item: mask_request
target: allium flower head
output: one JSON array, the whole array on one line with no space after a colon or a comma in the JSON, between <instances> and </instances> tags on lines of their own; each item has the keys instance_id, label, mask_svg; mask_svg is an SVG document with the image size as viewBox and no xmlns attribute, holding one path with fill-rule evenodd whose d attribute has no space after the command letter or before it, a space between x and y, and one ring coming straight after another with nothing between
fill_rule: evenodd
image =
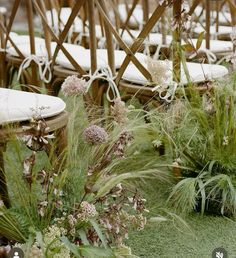
<instances>
[{"instance_id":1,"label":"allium flower head","mask_svg":"<svg viewBox=\"0 0 236 258\"><path fill-rule=\"evenodd\" d=\"M84 138L87 143L94 144L100 144L106 142L108 138L108 135L106 131L101 127L96 125L92 125L90 126L84 130L83 135Z\"/></svg>"},{"instance_id":2,"label":"allium flower head","mask_svg":"<svg viewBox=\"0 0 236 258\"><path fill-rule=\"evenodd\" d=\"M78 94L85 94L86 92L87 84L86 80L79 78L75 75L71 75L73 76L68 76L63 83L61 89L64 95L67 96L74 96Z\"/></svg>"},{"instance_id":3,"label":"allium flower head","mask_svg":"<svg viewBox=\"0 0 236 258\"><path fill-rule=\"evenodd\" d=\"M116 122L121 125L126 123L128 121L128 117L127 116L128 110L125 105L125 104L120 98L116 98L114 101L114 106L111 107L111 114Z\"/></svg>"}]
</instances>

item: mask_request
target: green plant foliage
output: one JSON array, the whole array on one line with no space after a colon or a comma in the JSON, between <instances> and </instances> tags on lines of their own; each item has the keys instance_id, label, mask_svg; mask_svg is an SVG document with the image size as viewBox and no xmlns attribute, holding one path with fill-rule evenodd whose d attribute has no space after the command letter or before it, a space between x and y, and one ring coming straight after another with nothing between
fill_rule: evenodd
<instances>
[{"instance_id":1,"label":"green plant foliage","mask_svg":"<svg viewBox=\"0 0 236 258\"><path fill-rule=\"evenodd\" d=\"M215 83L213 92L199 97L196 92L192 91L191 100L179 100L163 114L159 114L153 120L157 125L169 150L172 154L173 162L181 171L182 175L179 182L173 187L169 200L174 206L184 212L189 212L193 210L201 210L202 213L206 211L217 212L222 214L235 215L236 203L236 150L235 146L236 140L236 99L234 87L231 82L226 82L229 84Z\"/></svg>"},{"instance_id":2,"label":"green plant foliage","mask_svg":"<svg viewBox=\"0 0 236 258\"><path fill-rule=\"evenodd\" d=\"M5 157L7 182L12 202L12 208L7 210L3 205L3 211L0 215L0 233L21 247L29 257L86 257L90 258L97 257L135 257L129 248L123 246L123 239L127 237L130 229L142 230L146 223L144 199L138 193L138 185L149 179L155 178L168 183L169 177L156 149L158 144L155 140L159 137L158 130L153 130L153 125L145 123L143 111L136 109L127 109L121 101L117 101L118 109L114 106L110 115L102 118L93 115L93 120L82 105L77 105L80 100L77 96L68 101L68 110L71 110L68 127L68 135L67 160L63 165L58 163L54 151L55 145L50 141L52 147L44 146L47 151L47 155L43 152L34 149L34 138L29 149L17 139L13 138ZM38 137L48 137L41 130ZM94 135L90 125L97 130ZM40 125L36 119L32 125ZM88 131L86 136L85 129Z\"/></svg>"}]
</instances>

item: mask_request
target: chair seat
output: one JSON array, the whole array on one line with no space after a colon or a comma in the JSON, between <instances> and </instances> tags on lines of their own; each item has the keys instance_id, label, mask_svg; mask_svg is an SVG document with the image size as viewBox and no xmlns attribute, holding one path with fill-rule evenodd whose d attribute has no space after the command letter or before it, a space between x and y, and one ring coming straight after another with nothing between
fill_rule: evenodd
<instances>
[{"instance_id":1,"label":"chair seat","mask_svg":"<svg viewBox=\"0 0 236 258\"><path fill-rule=\"evenodd\" d=\"M233 44L231 41L215 40L210 40L210 51L211 51L216 54L218 53L227 52L232 52L233 50ZM147 42L152 45L158 45L162 44L163 40L162 39L162 34L160 33L150 33L146 39ZM131 45L133 43L133 39L130 34L126 31L123 32L122 39L129 45ZM167 35L166 38L166 45L168 46L172 43L172 39L173 39L171 35ZM141 31L135 30L130 30L130 32L136 39ZM203 40L201 45L200 50L202 50L206 49L206 42L207 41ZM197 40L198 39L191 39L194 46L196 46Z\"/></svg>"},{"instance_id":2,"label":"chair seat","mask_svg":"<svg viewBox=\"0 0 236 258\"><path fill-rule=\"evenodd\" d=\"M191 80L191 82L198 83L205 82L203 81L210 80L218 79L228 74L228 69L225 67L221 65L216 65L204 64L194 63L188 62L187 65L188 70ZM146 85L151 84L138 69L133 64L129 64L127 68L122 77L124 80L139 84ZM186 76L184 72L183 67L181 67L181 83L186 84L188 83ZM170 60L168 63L169 70L171 73L172 69L172 63ZM143 64L147 69L147 64L143 62Z\"/></svg>"},{"instance_id":3,"label":"chair seat","mask_svg":"<svg viewBox=\"0 0 236 258\"><path fill-rule=\"evenodd\" d=\"M11 32L9 36L10 36L11 40L18 46L22 44L30 44L30 36L28 35L20 35L16 33L12 32ZM41 44L39 43L43 44L45 41L45 39L38 37L34 37L36 45L37 44ZM10 41L8 39L7 46L8 48L12 46Z\"/></svg>"},{"instance_id":4,"label":"chair seat","mask_svg":"<svg viewBox=\"0 0 236 258\"><path fill-rule=\"evenodd\" d=\"M35 43L36 55L39 57L46 57L48 56L46 47L45 40L41 41L42 40L37 41L36 39ZM30 47L30 43L24 43L17 45L18 48L25 57L30 56L31 54ZM73 46L75 46L77 51L78 50L86 49L84 47L80 46L76 46L72 44L68 43L63 43L63 45L69 52L71 48L74 50ZM19 57L17 56L19 56L14 47L9 47L11 48L7 49L7 53L13 56ZM57 44L56 42L51 42L51 53L53 54L56 48ZM59 54L59 55L63 53L62 52L60 49ZM73 52L72 55L74 54Z\"/></svg>"},{"instance_id":5,"label":"chair seat","mask_svg":"<svg viewBox=\"0 0 236 258\"><path fill-rule=\"evenodd\" d=\"M220 31L216 32L216 26L210 26L210 34L214 36L219 35L219 36L221 35L225 35L230 36L230 35L232 32L232 27L230 26L219 26L219 30ZM205 31L203 27L200 25L199 25L195 27L193 31L197 34L199 34L204 31ZM206 25L204 24L203 24L204 26Z\"/></svg>"},{"instance_id":6,"label":"chair seat","mask_svg":"<svg viewBox=\"0 0 236 258\"><path fill-rule=\"evenodd\" d=\"M89 71L91 67L90 56L90 50L86 49L82 49L75 45L69 45L71 46L67 49L80 66L86 71ZM100 68L104 68L108 66L108 61L107 50L105 49L97 49L97 67ZM56 59L56 63L61 66L73 70L74 68L73 66L66 56L61 52L60 53ZM120 68L126 56L126 55L125 51L120 50L116 50L114 51L115 59L115 65L116 69ZM146 59L146 55L145 55L141 53L136 53L136 57L138 58L140 62L142 62Z\"/></svg>"},{"instance_id":7,"label":"chair seat","mask_svg":"<svg viewBox=\"0 0 236 258\"><path fill-rule=\"evenodd\" d=\"M44 39L43 41L39 40L40 41L36 40L35 43L35 48L36 52L35 54L39 57L46 57L48 56L46 47ZM24 42L26 43L17 44L17 47L24 56L26 57L31 55L30 44L29 42ZM10 55L17 57L19 57L19 56L15 48L13 47L11 47L7 49L7 53ZM52 54L54 52L56 45L56 43L54 42L52 42L51 45Z\"/></svg>"},{"instance_id":8,"label":"chair seat","mask_svg":"<svg viewBox=\"0 0 236 258\"><path fill-rule=\"evenodd\" d=\"M60 12L58 12L54 9L50 10L49 9L46 13L47 20L50 26L57 30L63 30L65 25L67 22L71 14L72 10L70 7L64 7L60 9ZM84 31L83 30L83 21L77 16L74 20L72 25L73 31L80 32Z\"/></svg>"},{"instance_id":9,"label":"chair seat","mask_svg":"<svg viewBox=\"0 0 236 258\"><path fill-rule=\"evenodd\" d=\"M211 19L215 20L217 17L218 14L218 18L219 24L223 25L227 25L231 23L232 18L231 17L231 13L227 11L220 11L217 15L217 11L212 11L211 9ZM203 11L203 8L199 6L197 6L194 12L197 16L201 15L201 20L202 18L205 22L206 13L204 9Z\"/></svg>"},{"instance_id":10,"label":"chair seat","mask_svg":"<svg viewBox=\"0 0 236 258\"><path fill-rule=\"evenodd\" d=\"M4 124L6 123L26 121L31 119L36 116L39 116L43 118L47 118L55 116L61 113L65 110L66 105L63 100L57 97L47 95L28 92L9 89L4 88L0 88L0 124Z\"/></svg>"},{"instance_id":11,"label":"chair seat","mask_svg":"<svg viewBox=\"0 0 236 258\"><path fill-rule=\"evenodd\" d=\"M0 13L5 14L7 12L7 8L2 6L0 6Z\"/></svg>"}]
</instances>

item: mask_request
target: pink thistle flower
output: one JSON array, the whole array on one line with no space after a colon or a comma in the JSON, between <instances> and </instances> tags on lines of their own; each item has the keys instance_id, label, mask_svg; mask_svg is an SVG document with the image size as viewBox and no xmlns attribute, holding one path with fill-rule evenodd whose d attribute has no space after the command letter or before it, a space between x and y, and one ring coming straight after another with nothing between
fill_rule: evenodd
<instances>
[{"instance_id":1,"label":"pink thistle flower","mask_svg":"<svg viewBox=\"0 0 236 258\"><path fill-rule=\"evenodd\" d=\"M83 135L84 138L86 142L92 144L92 145L97 144L101 144L107 141L108 137L108 135L104 128L101 127L96 125L92 125L90 126L84 130Z\"/></svg>"},{"instance_id":2,"label":"pink thistle flower","mask_svg":"<svg viewBox=\"0 0 236 258\"><path fill-rule=\"evenodd\" d=\"M79 78L75 75L71 75L73 76L68 76L64 81L61 87L62 93L66 96L74 96L80 94L86 94L87 84L86 80Z\"/></svg>"}]
</instances>

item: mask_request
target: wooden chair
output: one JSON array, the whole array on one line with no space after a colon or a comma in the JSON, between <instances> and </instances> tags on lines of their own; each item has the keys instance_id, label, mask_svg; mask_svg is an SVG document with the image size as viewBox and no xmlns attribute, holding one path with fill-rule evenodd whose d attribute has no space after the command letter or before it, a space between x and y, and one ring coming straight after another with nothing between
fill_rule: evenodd
<instances>
[{"instance_id":1,"label":"wooden chair","mask_svg":"<svg viewBox=\"0 0 236 258\"><path fill-rule=\"evenodd\" d=\"M123 99L127 99L136 96L144 103L144 102L152 99L161 102L163 98L160 94L153 90L153 78L146 63L135 59L135 54L140 48L153 27L161 17L162 14L168 5L157 5L152 15L144 26L142 31L139 33L138 37L134 39L131 46L127 46L111 23L103 10L106 6L101 1L97 0L96 2L98 10L100 10L105 23L113 34L117 41L127 54L127 55L116 76L116 82L119 86L119 89L125 94ZM210 79L215 79L225 75L229 72L224 66L211 66L206 64L187 63L187 68L189 69L190 81L197 84L206 82ZM173 50L172 59L173 61L168 64L169 65L168 69L172 71L173 75L173 80L177 83L188 84L188 78L183 78L183 69L181 69L181 55L180 57L181 32L179 28L177 27L173 34L173 45L172 52ZM181 18L181 2L175 1L173 7L173 17ZM199 87L199 91L203 91L203 87ZM203 75L211 76L211 78L207 78ZM132 61L133 64L128 64ZM203 67L204 72L201 71Z\"/></svg>"},{"instance_id":2,"label":"wooden chair","mask_svg":"<svg viewBox=\"0 0 236 258\"><path fill-rule=\"evenodd\" d=\"M101 61L100 57L100 63L98 57L97 52L101 51L97 49L97 45L95 23L95 6L94 1L79 1L75 3L70 16L62 31L58 37L46 22L45 15L41 11L39 5L35 4L36 10L40 15L52 38L56 43L57 41L57 46L52 57L53 74L54 76L52 83L51 89L54 94L57 94L60 87L62 83L66 77L72 74L76 74L80 76L92 76L99 66L100 69ZM88 17L89 23L89 50L84 50L81 46L65 44L64 42L71 26L78 13L86 4L86 9L89 13ZM95 103L93 104L101 105L103 100L102 101L102 96L105 88L101 86L103 79L94 80L92 88L90 101L91 100ZM113 51L109 50L102 50L103 59L108 55L113 54ZM60 52L59 56L63 57L66 61L68 65L64 65L59 62L58 53ZM111 35L107 31L106 37L108 42L112 41ZM110 64L110 58L103 65L113 67ZM83 65L84 60L88 63ZM71 51L71 47L73 48Z\"/></svg>"},{"instance_id":3,"label":"wooden chair","mask_svg":"<svg viewBox=\"0 0 236 258\"><path fill-rule=\"evenodd\" d=\"M33 24L34 16L34 10L32 1L26 1L25 5L27 9L27 13L28 35L21 36L11 32L11 30L15 17L20 5L21 0L15 0L12 8L10 17L8 22L5 27L1 22L0 26L5 35L3 46L5 50L6 60L6 73L8 77L5 84L10 86L12 82L11 80L12 78L8 76L13 73L17 73L21 70L21 75L19 78L20 83L23 84L34 85L38 87L43 85L42 81L45 81L41 77L39 73L39 68L43 68L42 59L47 65L47 69L49 68L50 56L50 39L48 39L48 35L46 30L44 30L45 26L42 26L42 30L44 33L45 39L41 38L35 36ZM30 69L25 68L21 67L23 63L27 63L28 61L30 65ZM34 56L39 60L36 62L35 58L31 60L29 59ZM41 52L41 46L43 50ZM46 73L44 76L46 77Z\"/></svg>"},{"instance_id":4,"label":"wooden chair","mask_svg":"<svg viewBox=\"0 0 236 258\"><path fill-rule=\"evenodd\" d=\"M205 15L204 19L204 23L199 26L194 30L196 34L198 34L203 31L206 31L206 48L210 49L210 41L211 35L215 36L218 38L216 39L225 40L230 40L230 35L232 31L232 30L231 26L235 26L236 24L236 20L235 16L236 12L236 4L234 0L216 1L206 0L208 1L198 0L194 0L191 6L190 7L189 14L192 15L197 7L202 4L203 10L204 12L197 18L200 18L203 15ZM226 6L229 11L227 15L230 20L229 22L223 25L220 22L220 17L223 16L222 11L223 7L224 7ZM211 14L213 11L213 18L212 20Z\"/></svg>"},{"instance_id":5,"label":"wooden chair","mask_svg":"<svg viewBox=\"0 0 236 258\"><path fill-rule=\"evenodd\" d=\"M5 70L6 64L5 56L4 45L4 33L2 29L2 27L0 27L0 87L4 85L6 81L6 68ZM0 24L1 22L2 26L5 26L6 22L6 12L7 12L6 8L4 8L0 6Z\"/></svg>"},{"instance_id":6,"label":"wooden chair","mask_svg":"<svg viewBox=\"0 0 236 258\"><path fill-rule=\"evenodd\" d=\"M34 128L30 122L33 118L37 120L38 118L44 125L45 133L50 134L54 133L55 137L55 146L52 161L57 170L59 167L59 163L65 161L65 154L67 142L67 137L66 130L68 118L67 112L65 110L65 104L61 99L45 95L8 89L0 88L0 105L1 109L0 114L0 199L4 201L6 207L10 207L10 203L5 175L3 154L6 149L7 142L13 138L11 137L18 137L27 136L31 137L39 135L39 131ZM49 152L50 148L41 149ZM60 171L54 171L57 173Z\"/></svg>"},{"instance_id":7,"label":"wooden chair","mask_svg":"<svg viewBox=\"0 0 236 258\"><path fill-rule=\"evenodd\" d=\"M166 57L164 58L169 58L171 55L170 47L173 41L173 38L171 34L171 30L166 30L166 25L169 24L168 28L171 28L171 21L166 18L173 15L168 10L162 16L160 25L154 27L158 27L159 30L156 29L151 31L145 41L146 47L149 46L149 51L152 55L158 48L162 56ZM205 60L207 62L215 62L225 56L232 54L233 49L233 45L231 41L220 41L216 39L212 39L208 38L203 40L200 48L198 51L198 57L203 55L207 57ZM140 30L132 30L126 26L122 25L123 26L120 34L127 45L131 45L140 32ZM199 35L195 35L195 38L191 36L192 32L190 30L190 36L188 42L182 41L183 44L189 43L196 47L198 36ZM205 30L205 26L199 25L202 26L195 29L199 29L199 33ZM199 8L203 10L205 6L200 7L198 4L195 9ZM189 60L195 55L189 54ZM211 19L211 16L207 16L208 20ZM193 24L194 20L192 19L191 23ZM228 27L231 33L231 27ZM197 21L199 23L199 16ZM191 3L190 6L191 9Z\"/></svg>"}]
</instances>

